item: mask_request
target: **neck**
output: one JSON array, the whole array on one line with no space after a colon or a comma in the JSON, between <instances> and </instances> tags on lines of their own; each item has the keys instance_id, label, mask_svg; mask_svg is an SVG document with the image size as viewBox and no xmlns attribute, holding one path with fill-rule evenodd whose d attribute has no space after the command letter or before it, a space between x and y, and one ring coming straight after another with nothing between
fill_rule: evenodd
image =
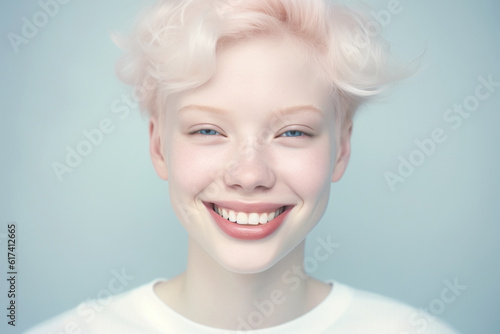
<instances>
[{"instance_id":1,"label":"neck","mask_svg":"<svg viewBox=\"0 0 500 334\"><path fill-rule=\"evenodd\" d=\"M187 269L184 273L172 280L166 282L163 287L157 289L158 295L173 309L182 315L198 323L215 328L238 330L250 330L275 326L297 318L313 308L326 297L330 289L328 285L319 282L306 275L303 269L304 251L304 241L272 267L260 273L248 274L241 274L232 272L224 268L208 254L194 241L190 239Z\"/></svg>"}]
</instances>

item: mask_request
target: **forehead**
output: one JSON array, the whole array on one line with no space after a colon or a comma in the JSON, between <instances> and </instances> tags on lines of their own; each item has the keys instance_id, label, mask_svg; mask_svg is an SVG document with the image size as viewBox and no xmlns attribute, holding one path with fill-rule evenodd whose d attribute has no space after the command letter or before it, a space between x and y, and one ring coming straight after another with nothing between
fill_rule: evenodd
<instances>
[{"instance_id":1,"label":"forehead","mask_svg":"<svg viewBox=\"0 0 500 334\"><path fill-rule=\"evenodd\" d=\"M202 103L229 110L245 108L256 110L282 109L298 105L315 105L319 110L329 109L330 93L330 85L324 77L319 65L311 60L306 51L302 50L298 44L293 42L289 39L261 38L256 38L237 42L226 45L218 51L217 56L216 71L212 78L202 86L180 94L177 108L181 108L185 105Z\"/></svg>"}]
</instances>

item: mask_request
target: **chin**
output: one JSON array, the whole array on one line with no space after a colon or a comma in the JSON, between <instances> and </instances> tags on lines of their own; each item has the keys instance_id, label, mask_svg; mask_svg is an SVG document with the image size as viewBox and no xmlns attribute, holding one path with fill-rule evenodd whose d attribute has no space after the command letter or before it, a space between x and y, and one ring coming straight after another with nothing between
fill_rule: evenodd
<instances>
[{"instance_id":1,"label":"chin","mask_svg":"<svg viewBox=\"0 0 500 334\"><path fill-rule=\"evenodd\" d=\"M270 268L279 261L280 258L266 259L255 259L251 261L248 261L248 258L242 259L235 256L231 258L216 258L219 264L227 270L236 274L256 274L264 272Z\"/></svg>"},{"instance_id":2,"label":"chin","mask_svg":"<svg viewBox=\"0 0 500 334\"><path fill-rule=\"evenodd\" d=\"M277 244L278 240L243 241L239 240L235 242L233 241L225 244L221 243L209 253L222 267L231 272L239 274L255 274L264 272L274 266L294 249L297 245L285 244Z\"/></svg>"}]
</instances>

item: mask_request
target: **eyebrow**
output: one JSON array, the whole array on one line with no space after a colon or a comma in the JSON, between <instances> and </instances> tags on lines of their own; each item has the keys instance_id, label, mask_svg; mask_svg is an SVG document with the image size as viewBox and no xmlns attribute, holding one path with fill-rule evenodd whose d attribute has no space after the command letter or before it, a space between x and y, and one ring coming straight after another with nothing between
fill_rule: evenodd
<instances>
[{"instance_id":1,"label":"eyebrow","mask_svg":"<svg viewBox=\"0 0 500 334\"><path fill-rule=\"evenodd\" d=\"M187 105L178 110L179 113L190 110L195 110L206 111L219 114L226 114L229 112L228 111L221 109L209 106L199 105Z\"/></svg>"},{"instance_id":2,"label":"eyebrow","mask_svg":"<svg viewBox=\"0 0 500 334\"><path fill-rule=\"evenodd\" d=\"M286 115L290 115L303 112L311 112L321 115L319 116L324 116L324 113L318 108L312 105L298 105L296 106L289 107L282 109L278 109L278 113ZM222 109L214 107L202 105L187 105L178 110L179 113L189 110L193 110L207 111L212 113L221 114L228 114L229 111Z\"/></svg>"},{"instance_id":3,"label":"eyebrow","mask_svg":"<svg viewBox=\"0 0 500 334\"><path fill-rule=\"evenodd\" d=\"M294 106L279 110L279 113L282 114L289 115L304 112L312 112L319 115L320 116L324 116L324 113L318 108L313 105L297 105L299 106Z\"/></svg>"}]
</instances>

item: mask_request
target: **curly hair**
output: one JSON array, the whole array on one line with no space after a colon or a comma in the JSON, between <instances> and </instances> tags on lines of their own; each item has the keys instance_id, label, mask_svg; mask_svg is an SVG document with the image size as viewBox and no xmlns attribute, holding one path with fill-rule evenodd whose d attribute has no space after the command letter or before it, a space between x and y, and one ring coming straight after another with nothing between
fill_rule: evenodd
<instances>
[{"instance_id":1,"label":"curly hair","mask_svg":"<svg viewBox=\"0 0 500 334\"><path fill-rule=\"evenodd\" d=\"M331 85L331 94L335 104L336 126L341 129L350 120L361 103L381 93L386 86L400 77L392 66L388 43L373 29L369 17L362 13L327 0L160 0L145 11L139 19L131 35L127 37L115 36L115 41L126 53L116 66L119 77L126 83L138 88L141 108L151 116L161 118L166 109L166 103L171 95L204 85L216 72L216 56L226 43L262 36L280 37L291 37L310 61L318 61Z\"/></svg>"}]
</instances>

